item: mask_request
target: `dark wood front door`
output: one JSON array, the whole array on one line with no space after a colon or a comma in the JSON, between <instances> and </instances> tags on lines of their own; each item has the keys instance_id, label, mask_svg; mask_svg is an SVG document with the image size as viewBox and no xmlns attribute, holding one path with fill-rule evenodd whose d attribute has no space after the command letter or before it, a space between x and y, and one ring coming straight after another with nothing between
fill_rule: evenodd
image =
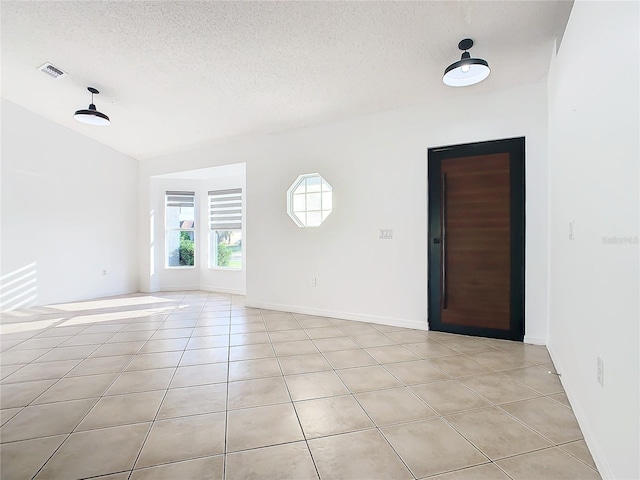
<instances>
[{"instance_id":1,"label":"dark wood front door","mask_svg":"<svg viewBox=\"0 0 640 480\"><path fill-rule=\"evenodd\" d=\"M429 325L432 330L509 339L522 341L524 333L524 138L429 149Z\"/></svg>"}]
</instances>

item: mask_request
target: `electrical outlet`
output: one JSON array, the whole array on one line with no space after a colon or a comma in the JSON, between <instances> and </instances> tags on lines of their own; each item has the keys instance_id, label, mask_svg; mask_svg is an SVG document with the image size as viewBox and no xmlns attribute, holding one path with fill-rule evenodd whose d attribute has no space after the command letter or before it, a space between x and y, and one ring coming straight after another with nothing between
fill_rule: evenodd
<instances>
[{"instance_id":1,"label":"electrical outlet","mask_svg":"<svg viewBox=\"0 0 640 480\"><path fill-rule=\"evenodd\" d=\"M601 386L604 386L604 364L603 360L599 357L597 359L597 379Z\"/></svg>"},{"instance_id":2,"label":"electrical outlet","mask_svg":"<svg viewBox=\"0 0 640 480\"><path fill-rule=\"evenodd\" d=\"M311 280L311 285L312 287L316 287L317 285L317 281L316 277L313 277Z\"/></svg>"},{"instance_id":3,"label":"electrical outlet","mask_svg":"<svg viewBox=\"0 0 640 480\"><path fill-rule=\"evenodd\" d=\"M102 269L102 276L106 276L107 275L107 271L106 269Z\"/></svg>"}]
</instances>

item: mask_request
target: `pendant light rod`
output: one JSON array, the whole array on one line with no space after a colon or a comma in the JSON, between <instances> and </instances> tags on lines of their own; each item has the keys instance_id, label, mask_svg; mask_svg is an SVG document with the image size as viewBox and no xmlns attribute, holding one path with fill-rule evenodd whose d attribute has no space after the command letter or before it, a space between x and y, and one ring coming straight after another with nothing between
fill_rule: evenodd
<instances>
[{"instance_id":1,"label":"pendant light rod","mask_svg":"<svg viewBox=\"0 0 640 480\"><path fill-rule=\"evenodd\" d=\"M87 87L88 91L91 92L92 98L91 102L93 105L94 101L94 94L99 94L99 91L93 87Z\"/></svg>"}]
</instances>

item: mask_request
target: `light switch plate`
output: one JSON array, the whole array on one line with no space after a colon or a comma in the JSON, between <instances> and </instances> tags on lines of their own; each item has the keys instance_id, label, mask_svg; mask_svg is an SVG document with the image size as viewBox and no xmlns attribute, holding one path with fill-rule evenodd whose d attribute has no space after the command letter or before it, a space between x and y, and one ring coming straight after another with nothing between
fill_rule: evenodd
<instances>
[{"instance_id":1,"label":"light switch plate","mask_svg":"<svg viewBox=\"0 0 640 480\"><path fill-rule=\"evenodd\" d=\"M379 239L392 239L393 237L393 230L391 229L379 229Z\"/></svg>"}]
</instances>

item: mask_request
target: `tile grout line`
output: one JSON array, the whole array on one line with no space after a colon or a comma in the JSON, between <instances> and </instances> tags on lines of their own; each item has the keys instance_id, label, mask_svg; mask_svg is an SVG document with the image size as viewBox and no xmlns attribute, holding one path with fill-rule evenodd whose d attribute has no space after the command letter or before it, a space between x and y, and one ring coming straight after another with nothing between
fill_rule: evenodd
<instances>
[{"instance_id":1,"label":"tile grout line","mask_svg":"<svg viewBox=\"0 0 640 480\"><path fill-rule=\"evenodd\" d=\"M32 406L33 402L34 402L57 384L64 379L69 379L80 378L85 376L106 375L114 373L116 374L116 378L108 385L103 393L98 397L87 397L90 398L102 398L106 392L118 379L125 372L127 367L131 364L146 343L146 342L139 348L137 352L133 354L131 359L123 368L120 372L93 373L93 374L75 376L71 377L67 377L67 375L76 368L80 366L84 361L93 358L108 358L118 356L127 356L125 355L112 355L100 357L92 357L92 355L103 346L107 345L107 342L98 345L96 349L93 352L83 359L75 366L67 372L46 390L33 400L28 406ZM60 403L58 402L47 402L39 405L43 405L53 403ZM125 326L133 322L134 321L127 323ZM81 347L85 345L77 345Z\"/></svg>"},{"instance_id":2,"label":"tile grout line","mask_svg":"<svg viewBox=\"0 0 640 480\"><path fill-rule=\"evenodd\" d=\"M324 358L331 367L333 372L341 382L347 390L349 394L358 405L371 422L373 427L386 442L411 475L414 480L417 478L413 472L382 432L380 428L360 402L353 392L345 383L331 363L326 357L324 352L320 352ZM358 349L364 351L364 348L360 347ZM346 332L345 335L350 338ZM354 432L345 432L349 434ZM374 361L378 361L372 357ZM344 332L341 328L340 330Z\"/></svg>"},{"instance_id":3,"label":"tile grout line","mask_svg":"<svg viewBox=\"0 0 640 480\"><path fill-rule=\"evenodd\" d=\"M33 480L45 467L53 457L62 447L69 439L76 429L82 422L90 413L104 395L109 388L113 385L122 374L128 365L135 359L135 354L119 373L114 380L107 388L103 393L96 401L93 405L80 420L70 433L68 433L66 437L43 464L36 472L31 479ZM81 360L76 367L82 363L85 360ZM71 370L64 375L66 375L75 368L74 366ZM134 321L133 319L126 324ZM63 376L60 380L67 377ZM96 349L93 353L95 353ZM105 343L101 344L104 345Z\"/></svg>"},{"instance_id":4,"label":"tile grout line","mask_svg":"<svg viewBox=\"0 0 640 480\"><path fill-rule=\"evenodd\" d=\"M598 473L599 473L596 468L595 470L594 467L590 465L583 460L578 457L574 454L561 447L564 445L566 445L580 441L584 441L584 439L580 439L582 440L577 440L564 443L557 445L564 452L568 454L588 467L592 470ZM589 453L590 455L590 450Z\"/></svg>"},{"instance_id":5,"label":"tile grout line","mask_svg":"<svg viewBox=\"0 0 640 480\"><path fill-rule=\"evenodd\" d=\"M309 440L301 422L299 414L295 406L288 383L286 382L286 378L280 362L280 356L277 355L273 346L273 342L268 331L268 334L273 351L281 373L281 377L288 394L290 403L295 415L306 446L308 451L316 473L318 479L321 479L317 464L309 445ZM304 330L295 316L292 314L294 320L304 332ZM265 328L266 330L266 323Z\"/></svg>"},{"instance_id":6,"label":"tile grout line","mask_svg":"<svg viewBox=\"0 0 640 480\"><path fill-rule=\"evenodd\" d=\"M479 410L483 410L491 408L498 407L499 409L499 404L496 404L485 397L474 391L469 387L458 380L458 379L463 377L454 377L453 380L454 381L472 393L479 396L491 404L489 406L466 410L460 412L456 412L451 414L443 415L436 411L437 417L445 421L447 425L448 425L461 435L466 440L483 455L489 460L489 462L494 464L496 463L476 445L452 424L448 420L445 416L451 416L463 413L471 412ZM530 430L539 435L546 440L547 438L518 419L514 417L518 422L522 424ZM489 366L486 366L493 371L485 374L501 373ZM416 423L422 420L413 420L415 421L400 423L395 425L400 425L410 423ZM552 441L552 446L542 448L542 449L557 447ZM428 406L433 409L427 402L419 398L424 403ZM525 452L513 456L523 455L531 452ZM534 398L543 398L542 394L539 396ZM500 410L508 414L509 413L500 408ZM470 468L469 466L464 468ZM446 471L441 473L447 473ZM480 375L485 375L483 374L477 374ZM468 355L462 354L466 356ZM383 435L385 434L381 432Z\"/></svg>"},{"instance_id":7,"label":"tile grout line","mask_svg":"<svg viewBox=\"0 0 640 480\"><path fill-rule=\"evenodd\" d=\"M445 415L441 415L436 412L437 417L428 417L431 418L440 418L453 429L478 450L480 449L472 442L468 439L450 423L448 421L446 417L450 417L459 414L497 407L499 411L507 414L511 418L515 420L529 430L549 441L551 445L541 448L532 450L529 452L520 453L506 457L501 458L498 460L503 460L507 458L511 458L520 456L539 451L549 450L554 448L558 448L572 458L576 459L579 463L588 466L592 471L593 468L573 454L565 450L561 446L583 440L583 438L571 440L560 443L553 442L523 421L519 419L501 407L514 403L525 402L530 400L534 400L542 398L547 398L556 404L560 405L572 412L572 409L561 402L561 401L550 397L562 393L562 390L551 393L543 393L521 381L511 377L504 372L535 367L540 370L544 370L546 363L528 362L532 364L514 368L510 368L504 371L494 369L471 356L479 352L468 352L466 353L457 351L456 356L466 357L487 367L491 371L469 375L465 375L464 377L452 377L445 373L449 380L454 380L465 389L482 398L488 401L489 405L481 408L452 413ZM486 374L499 374L536 393L538 396L527 399L521 399L500 403L494 403L462 382L459 378L465 378L485 375ZM338 373L338 370L328 360L325 354L329 352L320 351L315 343L318 340L325 340L333 338L347 338L354 342L357 346L357 349L353 348L348 348L345 350L337 350L340 351L348 351L352 350L367 353L366 348L377 348L375 347L364 347L353 339L359 335L364 335L356 331L352 332L349 330L344 330L337 324L333 324L344 334L340 337L327 337L324 339L320 338L316 339L309 338L316 347L320 355L329 366L331 371L337 376L344 385L344 382ZM187 343L181 351L180 359L174 371L168 386L164 389L164 395L157 410L148 432L140 448L140 450L129 473L129 478L134 472L134 468L136 463L139 459L145 444L149 437L151 430L157 419L158 414L164 403L172 382L176 374L182 360L187 351L188 341L194 336L195 330L197 327L197 320L196 323L191 330L190 335L187 339ZM30 402L28 406L31 406L34 402L57 384L64 378L80 378L78 377L66 377L67 374L89 358L106 358L120 355L108 355L104 357L91 357L95 352L103 346L108 344L109 340L126 328L136 322L137 317L125 323L124 323L118 331L106 332L104 333L114 333L112 335L101 343L97 344L96 348L83 359L80 359L79 363L66 373L61 378L55 379L54 383L38 395L35 399ZM170 315L167 315L162 323L154 329L152 336L147 339L124 367L116 376L97 401L88 411L80 421L80 423L94 410L98 402L103 398L105 398L106 391L124 374L135 358L138 358L140 351L151 339L158 331L165 330L169 330L162 327L164 323L170 321ZM224 450L225 456L223 462L223 472L226 477L226 463L227 447L226 443L227 439L228 417L229 409L229 394L230 372L231 361L230 358L230 341L227 347L228 352L227 357L227 377L226 382L227 392L225 414L225 446ZM374 358L374 360L378 366L382 366L384 371L394 378L399 381L400 385L397 387L393 386L387 388L397 388L400 386L404 389L407 390L422 403L423 403L431 408L428 402L417 396L417 394L410 389L411 385L408 385L401 381L399 377L393 374L387 367L390 365L408 362L413 360L403 360L399 362L383 363ZM316 472L319 476L319 472L309 446L309 442L303 429L301 423L299 416L286 381L285 384L289 397L289 402L293 405L295 413L309 452L316 468ZM352 397L369 418L372 422L374 427L382 434L386 441L390 444L382 432L380 427L374 422L366 411L358 401L353 392L347 387L346 387ZM50 460L68 440L71 435L76 432L77 425L73 431L69 434L42 467L37 471L35 475L39 473ZM294 356L303 354L284 355L280 356L276 354L274 356L278 364L280 371L279 377L285 379L286 377L283 372L282 365L280 361L282 357ZM416 353L406 347L406 344L396 341L393 337L389 337L385 331L379 331L379 333L386 336L395 342L395 345L403 347L407 350L415 354ZM485 345L493 350L486 350L479 353L484 353L490 351L507 351L508 347L500 345L501 346ZM27 365L34 363L42 363L40 362L36 362L36 360L60 347L60 345L46 349L49 350L48 351L30 361ZM67 339L62 342L63 343L78 335L83 335L83 332L94 326L98 326L97 324L93 323L82 330L72 335ZM441 371L436 365L430 363L430 358L440 358L438 357L424 357L418 355L419 359L426 362L434 368ZM232 327L231 321L233 310L233 303L230 303L230 310L228 334L230 339ZM275 354L275 347L269 331L267 331L267 335L271 349ZM202 304L198 315L201 316L207 306L207 299ZM189 296L188 294L180 297L179 303L186 302ZM299 327L306 333L307 331L294 315L294 318L298 324ZM504 472L507 476L509 475L492 460L489 460L494 466ZM182 460L171 461L163 464L170 464L185 461L190 459ZM393 425L401 425L405 423L409 423L421 421L422 420L416 420L409 422L401 422ZM391 445L391 447L404 464L404 461ZM9 347L8 352L14 347L20 345L18 344ZM35 336L25 339L25 341L39 336L36 334ZM375 328L375 325L371 325L367 323L363 322L364 325L368 325ZM22 412L26 407L21 407L18 413ZM84 345L72 345L71 347L80 347ZM265 319L262 315L262 311L260 311L261 318L263 318L263 324ZM97 373L95 374L89 374L89 376L102 375ZM327 435L323 437L317 437L320 438L330 437L334 435ZM50 330L55 327L51 326L44 331ZM376 389L371 391L385 390L386 388L382 389ZM45 405L59 402L50 402L42 405ZM352 432L344 432L347 433L352 433L363 430L357 430ZM519 347L509 346L514 350ZM212 310L211 313L214 313L218 310ZM55 337L41 337L44 338L57 338ZM433 339L432 341L439 343L437 340ZM448 348L453 348L443 343ZM99 335L102 333L99 332L94 335ZM315 328L322 328L320 325ZM302 375L310 372L303 372ZM427 382L426 385L434 382ZM349 368L358 368L356 367L346 367ZM331 398L329 397L319 397L322 398ZM261 447L256 447L256 449L263 448ZM418 383L417 385L422 385L422 383ZM107 429L112 427L103 427ZM111 342L114 343L122 343L120 342ZM256 408L254 407L245 407L248 408ZM36 437L39 438L47 438L45 437ZM294 443L292 442L283 442L286 443ZM13 372L10 376L17 372ZM257 377L261 379L265 377ZM84 399L76 399L80 401ZM139 424L143 422L135 422ZM98 477L90 477L94 479ZM104 474L99 475L104 477ZM398 331L403 330L399 328ZM310 329L315 327L311 326ZM207 296L210 298L210 294Z\"/></svg>"},{"instance_id":8,"label":"tile grout line","mask_svg":"<svg viewBox=\"0 0 640 480\"><path fill-rule=\"evenodd\" d=\"M140 448L132 464L128 479L130 479L133 473L141 455L145 445L156 422L159 413L165 400L174 378L178 370L180 362L182 359L188 345L188 341L187 341L172 375L166 387L165 392L147 432L140 446ZM172 316L169 314L163 323ZM162 325L155 330L156 333L159 330ZM147 341L151 341L152 336ZM182 299L178 304L182 303ZM191 333L193 335L193 329Z\"/></svg>"},{"instance_id":9,"label":"tile grout line","mask_svg":"<svg viewBox=\"0 0 640 480\"><path fill-rule=\"evenodd\" d=\"M229 306L229 321L228 330L229 340L227 348L227 377L226 386L225 409L225 421L223 451L223 479L226 479L227 475L228 462L227 461L227 447L229 416L229 384L231 365L230 357L231 349L230 343L232 324L231 325L232 301L232 297Z\"/></svg>"},{"instance_id":10,"label":"tile grout line","mask_svg":"<svg viewBox=\"0 0 640 480\"><path fill-rule=\"evenodd\" d=\"M422 418L424 419L418 419L406 422L401 422L389 425L385 425L385 427L389 427L397 425L404 425L412 423L416 423L421 422L425 420L436 419L443 419L441 414L433 407L427 402L418 396L411 388L390 372L386 369L384 365L380 364L384 369L401 382L408 392L433 411L436 415L432 417ZM382 427L380 427L374 422L380 433L402 461L403 461L411 473L417 478L417 477L405 462L401 455L396 450L391 443L382 430ZM430 365L451 379L452 380L444 380L449 381L453 380L459 383L456 378L450 375L431 363L426 358L422 360L425 360ZM483 453L477 446L471 442L468 442L474 447L490 462L491 462L488 456ZM422 385L421 383L416 385ZM443 473L448 473L446 472L440 472ZM428 385L428 383L424 385ZM464 437L467 441L466 437Z\"/></svg>"},{"instance_id":11,"label":"tile grout line","mask_svg":"<svg viewBox=\"0 0 640 480\"><path fill-rule=\"evenodd\" d=\"M494 464L498 461L504 460L508 458L512 458L517 457L539 451L547 450L558 446L553 444L523 452L521 452L499 458L495 460L493 459L463 433L450 422L447 417L458 415L460 413L468 413L469 411L452 414L440 417L442 420L459 434L481 453L488 458L490 462ZM518 421L520 423L535 434L539 434L536 431ZM487 410L494 407L490 406L476 410ZM546 437L541 437L546 440Z\"/></svg>"},{"instance_id":12,"label":"tile grout line","mask_svg":"<svg viewBox=\"0 0 640 480\"><path fill-rule=\"evenodd\" d=\"M52 379L30 380L5 384L7 385L37 381L55 380L55 382L36 397L28 404L19 408L24 409L29 406L46 405L57 403L62 403L70 401L85 400L96 398L101 399L104 395L104 394L126 370L126 369L135 358L138 353L132 355L132 359L126 364L120 372L112 372L94 373L70 377L66 376L85 361L91 358L108 358L112 356L98 357L91 357L92 354L103 345L107 343L98 344L92 353L82 359L78 359L60 360L65 361L80 360L77 364L59 378L58 379L50 378ZM73 379L101 375L108 375L110 374L115 374L116 378L108 385L103 393L98 397L89 397L76 399L47 402L39 404L33 404L35 401L47 392L62 380L67 379ZM76 345L79 346L94 346L92 345ZM123 355L111 355L114 356L125 356ZM60 347L63 348L73 348L71 347ZM46 362L35 362L38 363L48 363ZM59 347L54 347L53 350Z\"/></svg>"},{"instance_id":13,"label":"tile grout line","mask_svg":"<svg viewBox=\"0 0 640 480\"><path fill-rule=\"evenodd\" d=\"M354 393L349 389L351 395L362 410L367 416L373 424L374 428L396 455L414 479L417 479L417 476L405 461L399 453L387 438L384 434L381 428L373 419L369 413L360 402Z\"/></svg>"}]
</instances>

